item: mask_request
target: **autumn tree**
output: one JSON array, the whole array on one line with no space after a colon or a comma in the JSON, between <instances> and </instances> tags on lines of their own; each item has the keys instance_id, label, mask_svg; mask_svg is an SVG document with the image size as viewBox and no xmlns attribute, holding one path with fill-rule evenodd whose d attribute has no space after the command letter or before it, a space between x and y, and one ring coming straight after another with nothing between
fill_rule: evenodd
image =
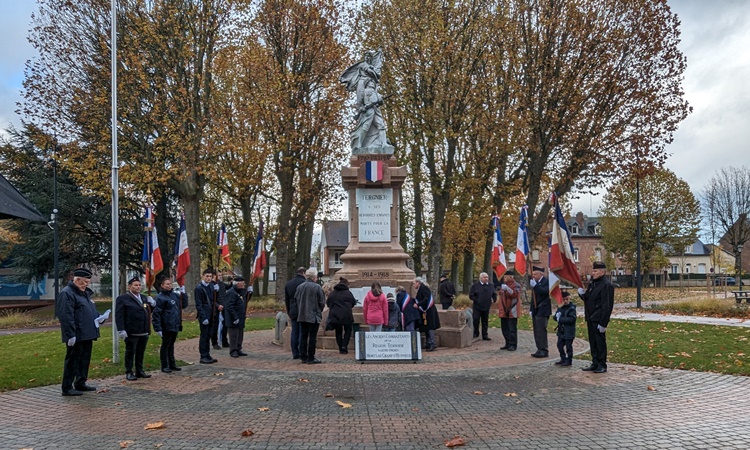
<instances>
[{"instance_id":1,"label":"autumn tree","mask_svg":"<svg viewBox=\"0 0 750 450\"><path fill-rule=\"evenodd\" d=\"M700 206L686 182L667 169L660 169L640 180L640 194L642 206L641 221L641 246L644 271L649 273L667 266L664 249L677 253L696 241L700 220ZM602 242L608 251L621 255L621 259L634 271L636 267L636 195L634 178L625 178L612 186L604 197L599 214L602 227Z\"/></svg>"},{"instance_id":2,"label":"autumn tree","mask_svg":"<svg viewBox=\"0 0 750 450\"><path fill-rule=\"evenodd\" d=\"M701 195L702 207L710 233L714 239L719 238L731 248L733 254L737 255L739 251L739 245L743 245L750 240L750 184L750 170L744 166L740 167L725 167L715 173L704 188ZM739 273L741 262L739 258L735 263L736 273ZM716 260L714 265L718 266L718 260ZM716 244L718 239L711 241Z\"/></svg>"}]
</instances>

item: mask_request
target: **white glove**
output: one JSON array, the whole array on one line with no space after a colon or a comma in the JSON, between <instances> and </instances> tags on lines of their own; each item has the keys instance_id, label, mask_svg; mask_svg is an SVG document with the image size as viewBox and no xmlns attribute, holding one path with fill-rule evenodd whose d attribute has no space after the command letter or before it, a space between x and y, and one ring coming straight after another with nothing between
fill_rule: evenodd
<instances>
[{"instance_id":1,"label":"white glove","mask_svg":"<svg viewBox=\"0 0 750 450\"><path fill-rule=\"evenodd\" d=\"M254 290L253 286L250 286L247 288L247 292L251 294L255 291Z\"/></svg>"},{"instance_id":2,"label":"white glove","mask_svg":"<svg viewBox=\"0 0 750 450\"><path fill-rule=\"evenodd\" d=\"M71 347L75 345L76 341L76 336L72 337L67 341L67 346Z\"/></svg>"},{"instance_id":3,"label":"white glove","mask_svg":"<svg viewBox=\"0 0 750 450\"><path fill-rule=\"evenodd\" d=\"M239 319L237 319L232 323L235 325L237 325L239 323Z\"/></svg>"},{"instance_id":4,"label":"white glove","mask_svg":"<svg viewBox=\"0 0 750 450\"><path fill-rule=\"evenodd\" d=\"M157 306L156 305L156 303L154 299L150 296L148 296L147 299L148 304L153 307Z\"/></svg>"},{"instance_id":5,"label":"white glove","mask_svg":"<svg viewBox=\"0 0 750 450\"><path fill-rule=\"evenodd\" d=\"M602 325L597 325L597 330L601 333L605 333L606 331L606 327L600 326Z\"/></svg>"},{"instance_id":6,"label":"white glove","mask_svg":"<svg viewBox=\"0 0 750 450\"><path fill-rule=\"evenodd\" d=\"M531 279L529 283L532 288L536 286L537 282L533 279Z\"/></svg>"},{"instance_id":7,"label":"white glove","mask_svg":"<svg viewBox=\"0 0 750 450\"><path fill-rule=\"evenodd\" d=\"M99 328L99 325L102 324L109 318L111 311L110 309L109 309L105 311L105 313L99 316L95 319L95 324L96 328Z\"/></svg>"},{"instance_id":8,"label":"white glove","mask_svg":"<svg viewBox=\"0 0 750 450\"><path fill-rule=\"evenodd\" d=\"M181 286L179 289L182 294L186 293L185 292L185 286Z\"/></svg>"},{"instance_id":9,"label":"white glove","mask_svg":"<svg viewBox=\"0 0 750 450\"><path fill-rule=\"evenodd\" d=\"M202 323L202 325L208 325L209 321L208 319L204 319Z\"/></svg>"},{"instance_id":10,"label":"white glove","mask_svg":"<svg viewBox=\"0 0 750 450\"><path fill-rule=\"evenodd\" d=\"M555 317L558 322L561 316L561 312L556 312Z\"/></svg>"},{"instance_id":11,"label":"white glove","mask_svg":"<svg viewBox=\"0 0 750 450\"><path fill-rule=\"evenodd\" d=\"M578 292L579 296L583 296L584 295L586 291L582 288L578 288Z\"/></svg>"},{"instance_id":12,"label":"white glove","mask_svg":"<svg viewBox=\"0 0 750 450\"><path fill-rule=\"evenodd\" d=\"M214 284L213 286L213 290L218 292L219 291L219 287L218 284Z\"/></svg>"},{"instance_id":13,"label":"white glove","mask_svg":"<svg viewBox=\"0 0 750 450\"><path fill-rule=\"evenodd\" d=\"M533 317L533 311L529 311L530 317L534 318Z\"/></svg>"},{"instance_id":14,"label":"white glove","mask_svg":"<svg viewBox=\"0 0 750 450\"><path fill-rule=\"evenodd\" d=\"M120 330L122 331L118 331L118 334L121 339L126 339L128 336L127 332L124 330Z\"/></svg>"},{"instance_id":15,"label":"white glove","mask_svg":"<svg viewBox=\"0 0 750 450\"><path fill-rule=\"evenodd\" d=\"M504 290L508 293L511 294L513 293L513 289L506 285L503 285Z\"/></svg>"},{"instance_id":16,"label":"white glove","mask_svg":"<svg viewBox=\"0 0 750 450\"><path fill-rule=\"evenodd\" d=\"M502 290L506 290L507 286L506 284L502 284L501 287Z\"/></svg>"},{"instance_id":17,"label":"white glove","mask_svg":"<svg viewBox=\"0 0 750 450\"><path fill-rule=\"evenodd\" d=\"M163 338L163 334L162 331L158 331L157 334L161 337Z\"/></svg>"}]
</instances>

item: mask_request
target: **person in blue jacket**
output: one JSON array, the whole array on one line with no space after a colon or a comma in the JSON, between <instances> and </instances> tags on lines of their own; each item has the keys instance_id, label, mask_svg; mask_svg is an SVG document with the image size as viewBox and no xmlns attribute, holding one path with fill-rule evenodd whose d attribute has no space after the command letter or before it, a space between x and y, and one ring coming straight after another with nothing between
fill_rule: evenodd
<instances>
[{"instance_id":1,"label":"person in blue jacket","mask_svg":"<svg viewBox=\"0 0 750 450\"><path fill-rule=\"evenodd\" d=\"M173 284L171 278L165 277L157 282L160 291L155 300L156 304L152 313L152 319L154 330L162 339L160 350L161 371L167 373L182 370L177 366L174 354L174 347L179 331L182 331L182 310L188 306L188 297L184 290L184 286L180 288L179 293L173 291Z\"/></svg>"}]
</instances>

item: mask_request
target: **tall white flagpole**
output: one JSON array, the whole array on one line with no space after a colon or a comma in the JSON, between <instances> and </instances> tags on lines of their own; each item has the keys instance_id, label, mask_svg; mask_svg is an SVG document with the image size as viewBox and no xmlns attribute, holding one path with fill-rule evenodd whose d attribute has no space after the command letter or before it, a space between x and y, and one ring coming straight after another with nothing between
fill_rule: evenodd
<instances>
[{"instance_id":1,"label":"tall white flagpole","mask_svg":"<svg viewBox=\"0 0 750 450\"><path fill-rule=\"evenodd\" d=\"M112 345L113 356L112 360L115 364L119 363L119 342L116 324L116 301L119 291L119 201L119 170L117 138L117 27L116 14L117 0L111 0L111 123L112 157L112 209L111 213L112 243Z\"/></svg>"}]
</instances>

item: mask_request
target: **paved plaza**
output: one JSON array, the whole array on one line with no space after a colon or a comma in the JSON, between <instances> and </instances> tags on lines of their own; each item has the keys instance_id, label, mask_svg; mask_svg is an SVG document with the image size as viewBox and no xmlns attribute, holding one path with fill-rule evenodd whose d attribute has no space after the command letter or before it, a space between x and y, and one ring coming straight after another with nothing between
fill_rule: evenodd
<instances>
[{"instance_id":1,"label":"paved plaza","mask_svg":"<svg viewBox=\"0 0 750 450\"><path fill-rule=\"evenodd\" d=\"M245 333L247 357L229 358L227 350L213 351L219 363L211 365L192 364L175 374L153 373L152 379L125 382L123 376L93 381L101 392L63 398L57 385L0 394L0 449L118 449L125 445L131 449L416 449L445 448L445 441L457 435L465 440L467 449L616 448L750 448L750 378L613 364L605 375L581 372L587 361L575 360L572 369L553 366L554 357L540 361L528 356L534 350L531 332L521 331L519 352L499 351L502 341L499 330L491 329L492 342L479 341L467 349L439 349L416 364L355 363L353 354L341 355L333 351L320 351L317 356L325 363L313 367L293 361L288 352L272 344L272 331ZM197 339L178 342L178 359L197 363ZM162 429L144 430L148 423L164 422ZM576 341L576 353L586 352L587 342ZM252 430L252 436L242 436L244 430Z\"/></svg>"}]
</instances>

